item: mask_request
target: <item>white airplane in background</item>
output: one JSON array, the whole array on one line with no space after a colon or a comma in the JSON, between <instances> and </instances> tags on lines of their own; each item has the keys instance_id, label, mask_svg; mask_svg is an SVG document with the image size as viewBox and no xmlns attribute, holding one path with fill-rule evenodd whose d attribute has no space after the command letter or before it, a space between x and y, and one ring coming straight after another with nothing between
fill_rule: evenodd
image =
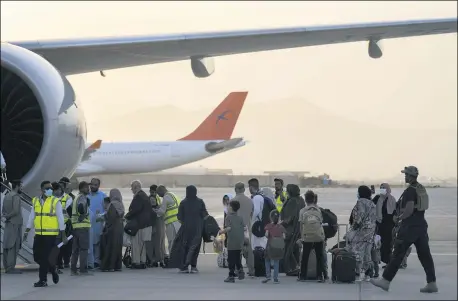
<instances>
[{"instance_id":1,"label":"white airplane in background","mask_svg":"<svg viewBox=\"0 0 458 301\"><path fill-rule=\"evenodd\" d=\"M88 147L81 163L77 168L74 177L107 174L123 174L146 173L175 167L193 162L230 150L244 146L246 142L241 138L231 138L235 126L247 96L248 92L231 92L219 105L192 133L176 141L162 142L124 142L102 143L102 140L98 140Z\"/></svg>"},{"instance_id":2,"label":"white airplane in background","mask_svg":"<svg viewBox=\"0 0 458 301\"><path fill-rule=\"evenodd\" d=\"M62 40L39 40L20 42L1 42L1 150L7 165L8 178L22 179L25 191L36 190L43 179L58 179L63 176L71 177L81 162L86 146L86 124L83 112L73 89L65 76L98 71L103 76L105 70L185 60L190 60L193 73L197 77L208 77L215 71L212 57L271 50L354 42L368 41L369 57L380 58L383 54L377 44L379 40L387 39L453 33L457 32L457 18L445 19L416 20L406 21L268 29L169 35L123 36L103 38L70 39Z\"/></svg>"}]
</instances>

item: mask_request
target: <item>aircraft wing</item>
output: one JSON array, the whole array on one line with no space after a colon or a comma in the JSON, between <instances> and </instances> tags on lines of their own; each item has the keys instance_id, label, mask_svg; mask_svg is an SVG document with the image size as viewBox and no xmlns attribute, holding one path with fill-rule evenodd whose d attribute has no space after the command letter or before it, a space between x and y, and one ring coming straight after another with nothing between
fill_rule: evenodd
<instances>
[{"instance_id":1,"label":"aircraft wing","mask_svg":"<svg viewBox=\"0 0 458 301\"><path fill-rule=\"evenodd\" d=\"M152 35L98 38L16 42L11 43L40 54L64 74L68 75L151 64L184 60L192 58L198 59L210 57L291 48L363 41L376 41L386 39L452 33L457 32L457 18L444 19L414 20L407 21L353 24L326 26L319 26L237 31L168 35L156 36Z\"/></svg>"},{"instance_id":2,"label":"aircraft wing","mask_svg":"<svg viewBox=\"0 0 458 301\"><path fill-rule=\"evenodd\" d=\"M92 144L85 150L81 161L88 161L93 153L97 151L101 146L102 140L97 140Z\"/></svg>"}]
</instances>

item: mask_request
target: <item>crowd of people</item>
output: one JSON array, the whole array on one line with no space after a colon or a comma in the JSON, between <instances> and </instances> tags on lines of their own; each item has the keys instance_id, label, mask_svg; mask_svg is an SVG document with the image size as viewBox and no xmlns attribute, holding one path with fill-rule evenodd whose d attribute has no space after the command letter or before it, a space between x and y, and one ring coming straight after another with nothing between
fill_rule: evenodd
<instances>
[{"instance_id":1,"label":"crowd of people","mask_svg":"<svg viewBox=\"0 0 458 301\"><path fill-rule=\"evenodd\" d=\"M20 205L21 181L11 181L12 191L5 198L1 215L6 219L3 263L7 273L20 273L15 267L17 253L22 241L26 240L31 229L35 229L33 249L34 259L39 265L39 281L33 285L37 287L47 286L47 275L51 272L53 282L58 283L61 272L69 267L71 275L93 275L90 270L99 269L105 272L122 271L122 264L133 269L144 269L151 267L178 268L181 273L198 273L197 264L203 236L209 230L215 243L219 238L224 241L221 254L229 269L228 277L224 281L230 283L246 278L241 260L245 257L249 277L263 277L263 283L270 282L273 274L273 283L279 283L279 273L297 277L298 281L313 279L323 283L329 279L327 253L332 252L332 281L351 282L358 278L366 280L387 291L398 270L407 266L406 259L413 243L416 247L418 256L427 276L427 284L420 292L437 292L434 264L428 244L427 223L423 212L428 209L429 197L423 186L417 182L418 169L412 165L403 169L408 186L398 201L391 195L390 185L382 183L377 194L365 185L358 188L354 207L349 217L349 228L342 241L328 251L327 241L338 232L337 216L330 211L319 206L317 194L309 189L302 197L299 187L293 183L285 186L282 179L274 179L275 189L261 188L256 178L247 181L250 197L245 193L245 184L240 182L235 185L235 195L223 195L224 224L213 233L209 225L214 219L209 217L204 201L198 197L197 187L191 185L186 188L186 197L182 200L163 185L151 185L147 195L139 181L133 181L131 185L133 199L126 213L119 189L111 189L108 196L100 190L100 179L94 178L90 183L79 182L78 196L72 195L69 178L62 178L57 182L43 181L40 186L42 194L32 199L32 210L23 236ZM379 278L379 265L385 263L383 274ZM168 253L165 246L165 238L168 242ZM128 246L123 256L123 246ZM62 241L62 247L56 247Z\"/></svg>"}]
</instances>

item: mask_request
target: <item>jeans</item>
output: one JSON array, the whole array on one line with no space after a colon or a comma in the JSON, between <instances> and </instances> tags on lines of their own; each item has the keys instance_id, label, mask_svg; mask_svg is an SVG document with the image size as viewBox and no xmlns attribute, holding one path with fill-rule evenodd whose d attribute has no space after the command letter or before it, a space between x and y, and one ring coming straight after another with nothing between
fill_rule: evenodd
<instances>
[{"instance_id":1,"label":"jeans","mask_svg":"<svg viewBox=\"0 0 458 301\"><path fill-rule=\"evenodd\" d=\"M308 260L312 249L316 250L315 251L316 257L316 277L318 278L322 277L323 257L323 242L303 242L302 256L300 273L299 274L299 280L306 280L308 275L307 276L308 266ZM314 277L311 274L310 277Z\"/></svg>"},{"instance_id":2,"label":"jeans","mask_svg":"<svg viewBox=\"0 0 458 301\"><path fill-rule=\"evenodd\" d=\"M322 260L323 264L322 267L323 275L324 277L328 277L328 262L327 247L327 243L326 239L323 243L323 251Z\"/></svg>"},{"instance_id":3,"label":"jeans","mask_svg":"<svg viewBox=\"0 0 458 301\"><path fill-rule=\"evenodd\" d=\"M236 269L243 272L243 267L241 261L241 250L228 250L228 261L229 273L229 277L235 277L235 269Z\"/></svg>"},{"instance_id":4,"label":"jeans","mask_svg":"<svg viewBox=\"0 0 458 301\"><path fill-rule=\"evenodd\" d=\"M274 273L274 277L273 275L274 280L278 280L279 268L279 260L272 260L265 258L266 277L268 279L272 278L271 277L271 265L273 265Z\"/></svg>"}]
</instances>

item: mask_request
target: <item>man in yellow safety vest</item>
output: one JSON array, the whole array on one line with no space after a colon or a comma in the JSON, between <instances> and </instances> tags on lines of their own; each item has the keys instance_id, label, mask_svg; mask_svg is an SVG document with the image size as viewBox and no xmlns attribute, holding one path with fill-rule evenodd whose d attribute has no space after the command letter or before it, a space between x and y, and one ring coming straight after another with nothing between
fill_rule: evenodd
<instances>
[{"instance_id":1,"label":"man in yellow safety vest","mask_svg":"<svg viewBox=\"0 0 458 301\"><path fill-rule=\"evenodd\" d=\"M79 183L79 194L73 202L72 207L72 215L71 219L74 239L72 247L71 268L71 276L84 275L93 275L88 272L87 265L91 224L89 214L89 206L88 202L89 186L87 182L83 181ZM76 266L79 258L80 271L78 272Z\"/></svg>"},{"instance_id":2,"label":"man in yellow safety vest","mask_svg":"<svg viewBox=\"0 0 458 301\"><path fill-rule=\"evenodd\" d=\"M168 242L169 255L172 248L172 245L175 238L176 234L181 226L178 220L177 216L178 212L178 208L181 201L176 195L168 191L166 187L160 184L157 188L157 193L162 199L162 203L160 207L156 212L159 215L163 217L166 229L166 233Z\"/></svg>"},{"instance_id":3,"label":"man in yellow safety vest","mask_svg":"<svg viewBox=\"0 0 458 301\"><path fill-rule=\"evenodd\" d=\"M69 194L65 193L65 183L63 183L61 178L60 183L54 182L52 183L53 191L53 195L61 201L63 211L64 219L66 226L65 232L67 237L71 234L71 222L69 212L69 210L71 215L72 205L73 199ZM58 273L63 273L59 270L70 267L70 261L72 250L72 239L68 243L60 248L59 256L57 261Z\"/></svg>"},{"instance_id":4,"label":"man in yellow safety vest","mask_svg":"<svg viewBox=\"0 0 458 301\"><path fill-rule=\"evenodd\" d=\"M283 205L284 202L286 202L288 196L286 191L283 190L283 186L284 184L283 180L279 178L275 178L274 180L275 192L275 204L278 211L281 212Z\"/></svg>"},{"instance_id":5,"label":"man in yellow safety vest","mask_svg":"<svg viewBox=\"0 0 458 301\"><path fill-rule=\"evenodd\" d=\"M59 281L59 276L56 267L56 262L57 258L51 258L50 255L54 247L56 247L56 241L60 237L61 241L67 244L67 238L65 234L65 225L61 202L53 196L53 189L50 181L43 181L40 186L42 193L41 197L34 197L32 200L32 208L24 235L23 241L27 240L28 234L33 227L35 229L35 233L33 245L33 253L35 262L39 265L39 281L34 284L35 287L47 287L47 274L51 271L53 281L56 285Z\"/></svg>"}]
</instances>

